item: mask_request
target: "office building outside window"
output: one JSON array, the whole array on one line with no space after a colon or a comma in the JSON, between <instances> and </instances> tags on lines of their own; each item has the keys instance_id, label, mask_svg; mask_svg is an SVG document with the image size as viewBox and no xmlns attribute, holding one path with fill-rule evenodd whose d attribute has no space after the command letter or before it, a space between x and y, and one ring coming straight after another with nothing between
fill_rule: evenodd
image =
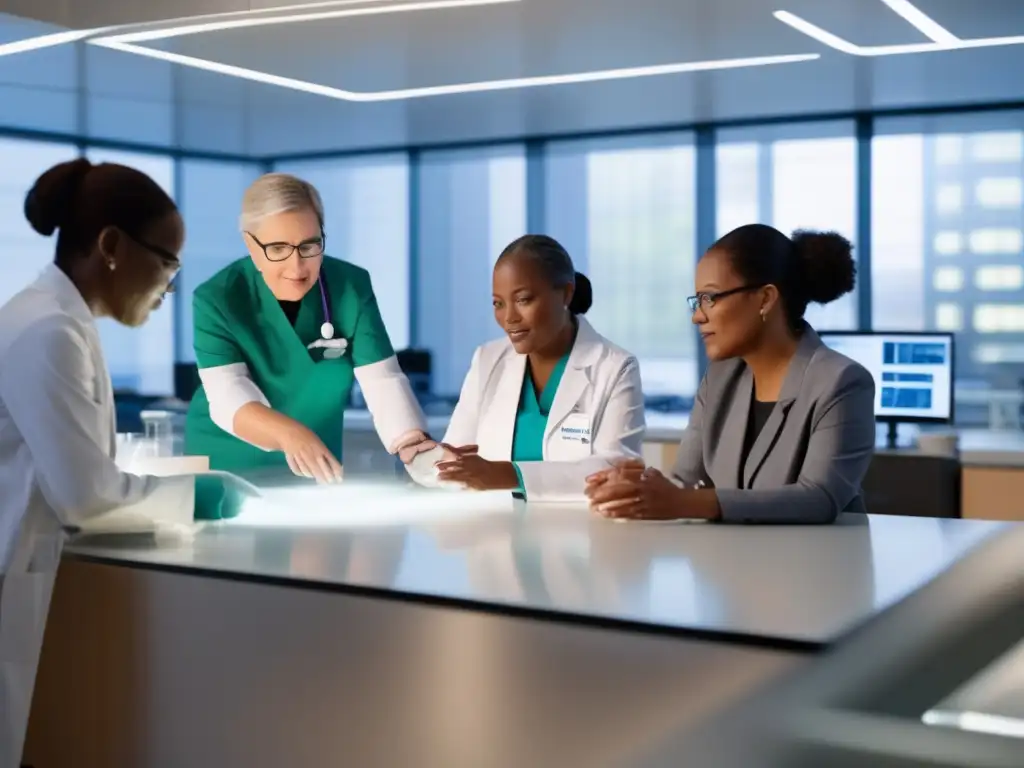
<instances>
[{"instance_id":1,"label":"office building outside window","mask_svg":"<svg viewBox=\"0 0 1024 768\"><path fill-rule=\"evenodd\" d=\"M416 304L416 346L432 351L433 391L443 396L457 396L476 347L503 334L495 321L492 303L492 268L503 247L526 232L526 152L521 144L480 149L424 152L421 157L419 192L415 205L417 247L420 268Z\"/></svg>"},{"instance_id":2,"label":"office building outside window","mask_svg":"<svg viewBox=\"0 0 1024 768\"><path fill-rule=\"evenodd\" d=\"M568 249L579 270L587 274L593 284L594 305L587 317L597 330L638 357L646 396L689 398L696 392L698 381L697 340L685 298L693 293L696 255L695 216L695 158L691 133L667 133L632 138L551 142L545 149L544 228Z\"/></svg>"},{"instance_id":3,"label":"office building outside window","mask_svg":"<svg viewBox=\"0 0 1024 768\"><path fill-rule=\"evenodd\" d=\"M717 213L717 235L721 236L741 225L758 222L771 225L788 235L799 229L835 231L854 242L857 224L856 140L852 121L830 122L719 130L716 151ZM849 330L857 327L857 303L855 294L849 294L828 305L811 305L805 318L818 330Z\"/></svg>"},{"instance_id":4,"label":"office building outside window","mask_svg":"<svg viewBox=\"0 0 1024 768\"><path fill-rule=\"evenodd\" d=\"M872 237L872 282L873 328L885 330L957 330L957 394L966 408L981 408L987 391L1018 389L1024 359L1024 213L1021 208L1024 148L1024 116L1014 113L983 115L879 119L873 144ZM958 206L949 205L953 187L963 190Z\"/></svg>"}]
</instances>

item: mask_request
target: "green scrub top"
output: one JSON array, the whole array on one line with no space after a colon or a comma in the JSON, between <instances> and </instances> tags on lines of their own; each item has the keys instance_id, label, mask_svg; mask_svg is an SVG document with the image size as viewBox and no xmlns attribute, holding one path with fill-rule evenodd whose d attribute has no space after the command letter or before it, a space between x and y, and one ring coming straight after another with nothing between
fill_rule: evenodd
<instances>
[{"instance_id":1,"label":"green scrub top","mask_svg":"<svg viewBox=\"0 0 1024 768\"><path fill-rule=\"evenodd\" d=\"M570 354L566 353L556 364L542 392L538 396L528 365L525 373L516 417L512 448L512 462L519 480L518 493L525 493L522 477L517 462L543 461L543 446L549 413L553 403Z\"/></svg>"},{"instance_id":2,"label":"green scrub top","mask_svg":"<svg viewBox=\"0 0 1024 768\"><path fill-rule=\"evenodd\" d=\"M315 286L300 300L294 326L248 256L232 263L197 288L193 296L194 347L199 369L245 363L253 380L275 410L311 428L340 461L342 457L343 414L350 397L355 368L391 358L394 352L380 314L368 272L347 262L325 256L320 270L328 289L334 337L347 339L349 345L341 358L325 359L323 348L307 349L307 345L322 337L320 330L325 320L319 287ZM265 468L288 468L284 453L265 451L237 438L213 424L206 392L200 387L191 401L185 428L185 454L208 456L211 469L237 472ZM210 490L197 494L197 518L210 519L233 516L239 510L226 508L222 497Z\"/></svg>"}]
</instances>

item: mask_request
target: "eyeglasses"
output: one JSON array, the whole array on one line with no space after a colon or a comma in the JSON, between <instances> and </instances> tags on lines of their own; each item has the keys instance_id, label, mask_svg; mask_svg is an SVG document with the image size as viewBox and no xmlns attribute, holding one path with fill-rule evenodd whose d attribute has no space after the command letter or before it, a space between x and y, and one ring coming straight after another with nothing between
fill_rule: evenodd
<instances>
[{"instance_id":1,"label":"eyeglasses","mask_svg":"<svg viewBox=\"0 0 1024 768\"><path fill-rule=\"evenodd\" d=\"M325 235L322 231L319 237L311 238L296 245L284 242L263 243L250 232L245 233L262 249L266 258L273 262L281 262L287 260L297 250L301 259L306 259L320 257L325 252Z\"/></svg>"},{"instance_id":2,"label":"eyeglasses","mask_svg":"<svg viewBox=\"0 0 1024 768\"><path fill-rule=\"evenodd\" d=\"M695 313L699 308L705 311L713 307L717 301L732 295L744 292L748 292L762 288L765 284L752 284L718 292L703 292L687 298L687 302L691 311Z\"/></svg>"},{"instance_id":3,"label":"eyeglasses","mask_svg":"<svg viewBox=\"0 0 1024 768\"><path fill-rule=\"evenodd\" d=\"M166 268L173 271L174 275L169 282L167 292L169 293L174 292L175 288L174 281L182 266L180 259L178 256L163 248L136 236L129 234L127 236L143 248L158 258Z\"/></svg>"}]
</instances>

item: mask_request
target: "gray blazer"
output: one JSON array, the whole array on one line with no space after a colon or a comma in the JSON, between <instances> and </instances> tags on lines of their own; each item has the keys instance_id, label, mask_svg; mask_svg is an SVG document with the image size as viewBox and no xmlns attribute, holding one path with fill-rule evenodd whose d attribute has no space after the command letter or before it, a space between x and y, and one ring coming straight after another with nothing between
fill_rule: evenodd
<instances>
[{"instance_id":1,"label":"gray blazer","mask_svg":"<svg viewBox=\"0 0 1024 768\"><path fill-rule=\"evenodd\" d=\"M785 379L778 403L741 466L742 453L753 390L753 375L740 358L710 364L702 382L671 474L687 486L701 482L716 489L723 521L739 523L830 523L843 511L865 512L860 486L873 456L876 437L874 414L875 383L869 372L859 364L825 346L807 325Z\"/></svg>"}]
</instances>

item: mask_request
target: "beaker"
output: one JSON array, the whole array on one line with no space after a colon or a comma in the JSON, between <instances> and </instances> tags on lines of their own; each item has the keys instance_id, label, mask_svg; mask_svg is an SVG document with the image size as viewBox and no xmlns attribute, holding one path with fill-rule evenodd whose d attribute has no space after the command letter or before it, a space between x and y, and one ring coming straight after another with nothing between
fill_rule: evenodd
<instances>
[{"instance_id":1,"label":"beaker","mask_svg":"<svg viewBox=\"0 0 1024 768\"><path fill-rule=\"evenodd\" d=\"M144 426L146 442L152 446L153 455L157 457L168 457L174 455L174 415L171 411L155 410L141 411L140 417Z\"/></svg>"}]
</instances>

